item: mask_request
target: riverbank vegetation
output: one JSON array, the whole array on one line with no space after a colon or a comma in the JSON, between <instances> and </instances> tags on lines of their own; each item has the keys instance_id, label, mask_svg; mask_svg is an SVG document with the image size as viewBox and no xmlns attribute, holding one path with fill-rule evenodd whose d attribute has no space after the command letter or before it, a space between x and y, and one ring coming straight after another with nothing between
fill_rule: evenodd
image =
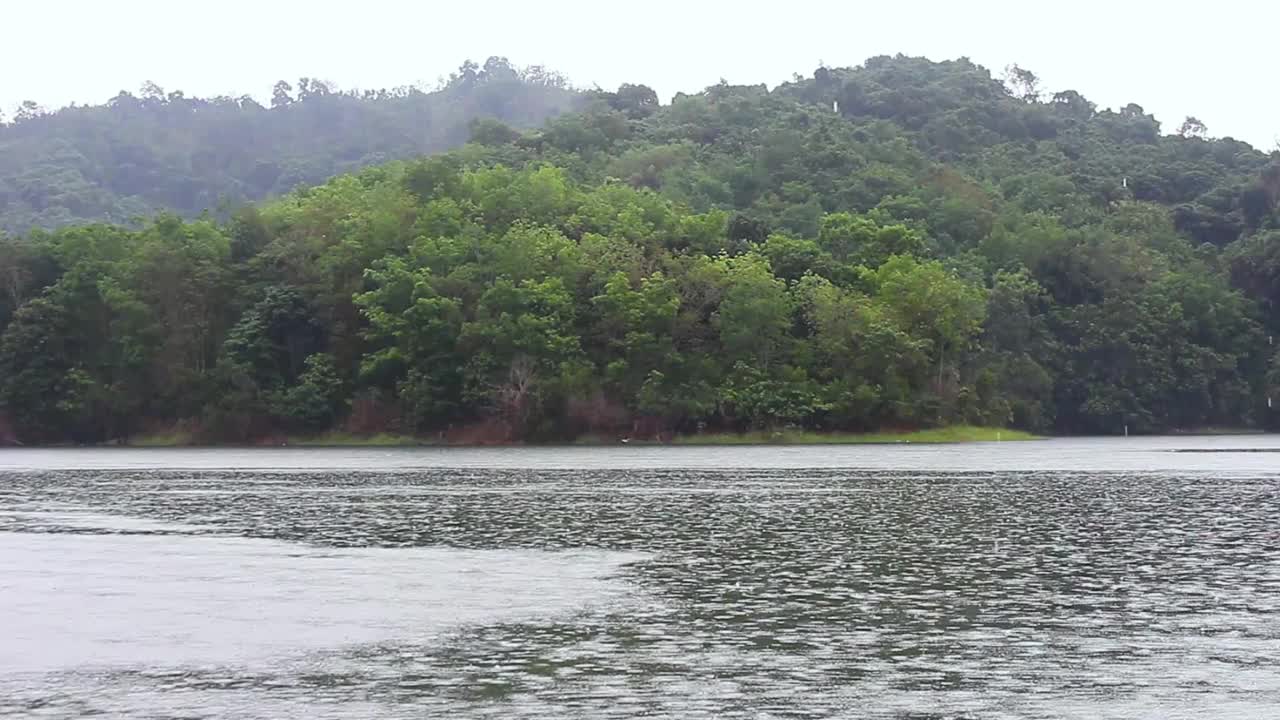
<instances>
[{"instance_id":1,"label":"riverbank vegetation","mask_svg":"<svg viewBox=\"0 0 1280 720\"><path fill-rule=\"evenodd\" d=\"M643 85L584 94L583 108L523 133L489 115L470 124L468 145L443 155L376 165L220 218L160 214L136 227L96 223L0 238L0 424L24 442L102 442L181 425L200 441L240 442L325 433L436 437L459 443L571 440L578 436L772 438L779 427L830 438L887 428L1012 427L1029 432L1111 433L1220 425L1259 427L1278 420L1266 401L1280 374L1268 336L1280 330L1280 159L1187 122L1172 136L1138 106L1102 111L1075 92L1041 93L1032 74L1016 70L1003 82L973 63L875 57L859 68L825 69L774 88L720 84L664 105Z\"/></svg>"},{"instance_id":2,"label":"riverbank vegetation","mask_svg":"<svg viewBox=\"0 0 1280 720\"><path fill-rule=\"evenodd\" d=\"M889 444L942 444L980 442L1024 441L1041 439L1036 435L1023 431L962 425L902 432L850 433L834 433L794 430L759 431L737 434L720 433L714 434L681 436L674 439L675 444L692 445L760 445L765 444L808 445Z\"/></svg>"},{"instance_id":3,"label":"riverbank vegetation","mask_svg":"<svg viewBox=\"0 0 1280 720\"><path fill-rule=\"evenodd\" d=\"M938 444L1037 440L1041 437L1023 431L967 426L952 426L915 431L862 433L834 433L789 429L752 431L743 433L706 433L683 435L660 435L633 439L624 435L583 434L573 439L572 444L589 446L670 444L679 445L755 445L772 444L795 445L868 444ZM311 435L270 436L259 438L257 444L265 446L296 447L388 447L457 446L466 444L442 434L430 435L403 435L387 433L361 434L339 431L328 431ZM136 447L187 447L202 445L202 439L188 432L172 431L137 436L127 439L128 445Z\"/></svg>"}]
</instances>

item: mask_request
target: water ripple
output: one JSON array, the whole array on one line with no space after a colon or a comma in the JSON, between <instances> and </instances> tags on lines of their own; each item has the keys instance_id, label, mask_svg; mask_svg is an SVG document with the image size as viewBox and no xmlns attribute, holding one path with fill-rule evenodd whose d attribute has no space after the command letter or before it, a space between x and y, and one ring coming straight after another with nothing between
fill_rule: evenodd
<instances>
[{"instance_id":1,"label":"water ripple","mask_svg":"<svg viewBox=\"0 0 1280 720\"><path fill-rule=\"evenodd\" d=\"M77 575L99 578L91 592L147 592L107 604L129 631L106 660L78 650L41 669L12 656L0 663L0 716L24 717L239 718L297 717L710 718L1261 718L1280 713L1280 480L1269 476L1217 478L1169 473L929 471L441 468L394 472L56 471L9 473L0 489L0 593L36 599L39 583L60 577L62 608L74 605ZM249 627L259 641L202 656L176 638L204 627L232 637ZM33 601L5 613L6 625L38 627ZM181 580L200 591L166 598L155 577ZM475 572L488 579L448 597L431 578L459 585ZM368 626L378 633L353 633L343 603ZM129 564L152 569L150 582L129 581Z\"/></svg>"}]
</instances>

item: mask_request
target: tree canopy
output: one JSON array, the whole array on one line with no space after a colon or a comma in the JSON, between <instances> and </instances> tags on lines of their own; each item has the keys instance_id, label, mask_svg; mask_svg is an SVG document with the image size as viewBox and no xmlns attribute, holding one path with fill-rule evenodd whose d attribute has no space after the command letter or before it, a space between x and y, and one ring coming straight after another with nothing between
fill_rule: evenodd
<instances>
[{"instance_id":1,"label":"tree canopy","mask_svg":"<svg viewBox=\"0 0 1280 720\"><path fill-rule=\"evenodd\" d=\"M99 222L0 238L0 410L23 442L103 441L182 424L208 440L250 440L276 433L324 430L439 432L466 439L568 439L584 433L639 434L796 427L820 430L911 428L962 422L1071 433L1276 424L1280 358L1269 339L1280 331L1280 158L1231 139L1215 139L1192 117L1172 136L1138 105L1102 111L1075 91L1048 92L1032 72L1012 66L1003 81L967 59L940 63L902 56L873 58L858 68L826 68L775 88L720 84L662 105L643 84L573 95L577 111L519 122L488 112L466 125L468 143L443 155L379 163L220 217L177 204L134 227ZM467 65L444 92L466 93L507 64ZM294 86L279 86L275 113L299 103Z\"/></svg>"}]
</instances>

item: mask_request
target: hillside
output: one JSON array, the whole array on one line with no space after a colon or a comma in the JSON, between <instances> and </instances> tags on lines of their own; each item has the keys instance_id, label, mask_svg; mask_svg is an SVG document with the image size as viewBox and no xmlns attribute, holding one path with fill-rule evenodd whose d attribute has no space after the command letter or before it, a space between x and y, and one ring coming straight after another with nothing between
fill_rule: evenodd
<instances>
[{"instance_id":1,"label":"hillside","mask_svg":"<svg viewBox=\"0 0 1280 720\"><path fill-rule=\"evenodd\" d=\"M268 108L250 97L191 98L148 84L137 96L123 92L101 106L70 107L47 114L32 102L0 129L0 230L20 232L33 227L54 228L76 223L102 221L126 223L165 209L191 218L208 209L262 200L366 166L454 148L466 142L471 121L491 117L516 127L535 127L556 114L579 107L583 98L557 75L538 68L516 69L503 58L492 58L482 66L465 63L441 89L430 93L411 87L390 90L337 92L316 79L277 83Z\"/></svg>"},{"instance_id":2,"label":"hillside","mask_svg":"<svg viewBox=\"0 0 1280 720\"><path fill-rule=\"evenodd\" d=\"M1266 426L1280 420L1266 400L1280 385L1280 359L1267 337L1280 331L1280 157L1229 139L1213 139L1191 118L1172 136L1138 106L1101 111L1077 92L1041 93L1031 73L1013 72L1006 83L970 62L883 57L849 69L824 69L779 87L718 85L663 106L644 85L588 94L585 107L524 134L493 120L470 124L470 144L442 156L375 166L237 213L226 223L161 215L140 230L97 224L11 238L0 256L0 405L23 441L95 441L177 426L205 440L252 440L276 433L321 431L442 433L469 440L568 439L583 433L631 434L794 427L824 431L979 424L1068 433L1144 432L1202 426Z\"/></svg>"}]
</instances>

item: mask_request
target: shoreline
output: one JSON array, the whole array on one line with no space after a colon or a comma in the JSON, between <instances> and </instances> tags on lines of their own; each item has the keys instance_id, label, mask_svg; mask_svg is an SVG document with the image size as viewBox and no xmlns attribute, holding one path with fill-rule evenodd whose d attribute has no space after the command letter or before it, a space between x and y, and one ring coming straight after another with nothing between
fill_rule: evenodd
<instances>
[{"instance_id":1,"label":"shoreline","mask_svg":"<svg viewBox=\"0 0 1280 720\"><path fill-rule=\"evenodd\" d=\"M461 448L488 447L597 447L630 446L658 447L665 446L739 446L762 445L792 446L921 444L955 444L985 442L1018 442L1048 439L1025 431L969 426L953 426L913 431L884 431L868 433L830 433L796 430L689 434L660 439L637 439L625 437L587 434L571 440L550 442L522 441L469 443L453 442L435 437L384 433L368 435L334 432L308 436L284 436L277 442L239 443L199 443L190 433L166 432L135 436L128 441L87 445L16 445L8 447L44 448L91 447L100 448L314 448L407 447Z\"/></svg>"},{"instance_id":2,"label":"shoreline","mask_svg":"<svg viewBox=\"0 0 1280 720\"><path fill-rule=\"evenodd\" d=\"M1118 435L1040 435L1018 430L972 426L951 426L913 431L883 431L864 433L803 431L756 431L744 433L717 432L648 438L631 438L619 435L585 434L574 439L546 441L499 441L465 442L434 436L385 433L362 435L337 431L313 435L279 435L252 442L201 442L185 431L172 431L135 436L127 441L79 444L67 443L45 444L0 443L0 450L117 449L292 449L425 448L447 449L654 447L817 447L842 445L954 445L985 443L1045 441L1076 438L1122 438ZM1277 430L1214 428L1210 429L1180 429L1132 436L1136 438L1159 437L1176 439L1235 438L1277 435ZM1195 449L1178 452L1201 452Z\"/></svg>"}]
</instances>

